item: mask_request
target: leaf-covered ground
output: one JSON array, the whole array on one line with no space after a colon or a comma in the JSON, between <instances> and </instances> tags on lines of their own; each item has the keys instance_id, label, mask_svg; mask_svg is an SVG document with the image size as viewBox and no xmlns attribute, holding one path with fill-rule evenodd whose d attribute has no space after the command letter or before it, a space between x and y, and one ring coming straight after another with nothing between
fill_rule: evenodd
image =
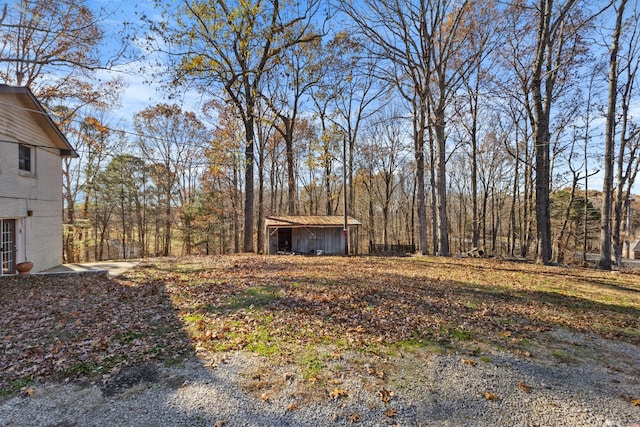
<instances>
[{"instance_id":1,"label":"leaf-covered ground","mask_svg":"<svg viewBox=\"0 0 640 427\"><path fill-rule=\"evenodd\" d=\"M82 274L59 275L0 278L0 395L15 392L36 380L93 378L132 363L158 360L169 361L183 356L189 349L189 340L185 335L163 283L148 282L143 284L109 279L105 276Z\"/></svg>"},{"instance_id":2,"label":"leaf-covered ground","mask_svg":"<svg viewBox=\"0 0 640 427\"><path fill-rule=\"evenodd\" d=\"M92 378L136 362L155 361L172 362L192 352L206 358L223 351L241 349L272 358L283 358L302 366L311 380L323 366L314 349L329 349L336 352L354 350L376 355L395 354L421 348L477 354L493 350L507 350L525 357L534 357L545 331L561 328L640 345L640 279L633 273L615 273L488 260L423 257L386 258L376 257L317 257L240 255L217 257L199 257L145 261L118 280L88 275L33 276L0 279L0 389L13 393L34 380Z\"/></svg>"}]
</instances>

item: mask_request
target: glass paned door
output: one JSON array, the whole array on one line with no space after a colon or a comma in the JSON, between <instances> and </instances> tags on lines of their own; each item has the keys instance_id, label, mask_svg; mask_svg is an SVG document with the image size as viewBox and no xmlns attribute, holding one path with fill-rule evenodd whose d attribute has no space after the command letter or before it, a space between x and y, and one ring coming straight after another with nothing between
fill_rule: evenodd
<instances>
[{"instance_id":1,"label":"glass paned door","mask_svg":"<svg viewBox=\"0 0 640 427\"><path fill-rule=\"evenodd\" d=\"M0 240L0 258L2 265L2 274L15 274L16 254L15 228L16 222L14 219L7 219L3 220L0 220L1 227Z\"/></svg>"}]
</instances>

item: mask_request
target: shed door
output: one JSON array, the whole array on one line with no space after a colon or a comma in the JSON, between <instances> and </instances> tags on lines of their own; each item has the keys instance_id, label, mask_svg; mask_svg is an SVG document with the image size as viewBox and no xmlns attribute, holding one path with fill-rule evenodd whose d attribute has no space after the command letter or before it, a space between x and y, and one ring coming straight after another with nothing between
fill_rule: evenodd
<instances>
[{"instance_id":1,"label":"shed door","mask_svg":"<svg viewBox=\"0 0 640 427\"><path fill-rule=\"evenodd\" d=\"M292 232L291 228L282 228L278 230L278 251L291 252L292 248L291 242L292 236Z\"/></svg>"},{"instance_id":2,"label":"shed door","mask_svg":"<svg viewBox=\"0 0 640 427\"><path fill-rule=\"evenodd\" d=\"M6 219L4 220L0 220L1 225L0 242L0 258L2 266L2 274L15 274L16 247L15 220L13 219Z\"/></svg>"}]
</instances>

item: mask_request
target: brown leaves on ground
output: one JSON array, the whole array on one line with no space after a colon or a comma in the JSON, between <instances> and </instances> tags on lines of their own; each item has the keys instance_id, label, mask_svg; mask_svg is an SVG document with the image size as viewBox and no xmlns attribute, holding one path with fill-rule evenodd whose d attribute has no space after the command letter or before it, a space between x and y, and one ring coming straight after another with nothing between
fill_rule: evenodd
<instances>
[{"instance_id":1,"label":"brown leaves on ground","mask_svg":"<svg viewBox=\"0 0 640 427\"><path fill-rule=\"evenodd\" d=\"M633 331L640 327L640 280L634 275L621 274L613 277L609 274L579 269L557 269L527 264L478 260L423 257L412 258L267 256L241 255L237 256L180 259L174 262L154 263L144 273L165 284L182 319L194 330L199 320L214 334L202 343L202 347L216 350L252 348L256 329L264 328L266 342L302 346L334 342L348 348L374 349L403 342L419 346L428 343L461 345L476 338L503 348L516 348L540 332L559 327L598 334L610 338L619 338L638 344L640 339ZM205 331L193 331L197 338Z\"/></svg>"},{"instance_id":2,"label":"brown leaves on ground","mask_svg":"<svg viewBox=\"0 0 640 427\"><path fill-rule=\"evenodd\" d=\"M640 406L640 398L636 399L630 398L628 400L632 405L633 406Z\"/></svg>"},{"instance_id":3,"label":"brown leaves on ground","mask_svg":"<svg viewBox=\"0 0 640 427\"><path fill-rule=\"evenodd\" d=\"M0 283L0 392L16 391L19 386L39 379L93 377L110 371L126 364L147 361L169 360L188 351L189 342L177 318L165 285L155 282L135 284L129 282L112 280L96 275L62 275L1 278Z\"/></svg>"},{"instance_id":4,"label":"brown leaves on ground","mask_svg":"<svg viewBox=\"0 0 640 427\"><path fill-rule=\"evenodd\" d=\"M348 419L350 423L357 423L361 421L361 419L360 415L356 412L355 412L350 415L349 415Z\"/></svg>"},{"instance_id":5,"label":"brown leaves on ground","mask_svg":"<svg viewBox=\"0 0 640 427\"><path fill-rule=\"evenodd\" d=\"M499 397L495 393L487 391L487 392L484 393L483 396L486 401L498 401L499 399Z\"/></svg>"},{"instance_id":6,"label":"brown leaves on ground","mask_svg":"<svg viewBox=\"0 0 640 427\"><path fill-rule=\"evenodd\" d=\"M198 354L240 349L271 357L280 354L295 354L296 349L333 344L336 356L349 349L362 349L373 354L382 354L388 349L413 348L428 345L462 346L481 341L483 345L518 350L521 343L534 340L539 332L555 328L565 328L640 344L640 276L606 273L580 269L543 267L525 263L493 262L489 259L461 259L426 257L387 258L379 257L329 257L236 255L153 260L141 264L119 280L87 275L34 276L27 278L3 278L0 282L0 389L16 391L37 378L71 378L95 375L137 361L168 360L190 349ZM322 378L312 365L309 378ZM369 370L369 374L384 377L382 370Z\"/></svg>"},{"instance_id":7,"label":"brown leaves on ground","mask_svg":"<svg viewBox=\"0 0 640 427\"><path fill-rule=\"evenodd\" d=\"M393 392L388 390L384 387L378 391L378 395L383 403L387 403L393 398L394 394Z\"/></svg>"},{"instance_id":8,"label":"brown leaves on ground","mask_svg":"<svg viewBox=\"0 0 640 427\"><path fill-rule=\"evenodd\" d=\"M530 393L532 388L532 387L528 385L524 382L519 382L517 385L517 387L521 390L526 393Z\"/></svg>"},{"instance_id":9,"label":"brown leaves on ground","mask_svg":"<svg viewBox=\"0 0 640 427\"><path fill-rule=\"evenodd\" d=\"M462 359L461 362L470 366L476 366L477 364L478 363L474 360L470 359Z\"/></svg>"},{"instance_id":10,"label":"brown leaves on ground","mask_svg":"<svg viewBox=\"0 0 640 427\"><path fill-rule=\"evenodd\" d=\"M329 392L329 397L333 400L337 400L341 398L347 397L347 393L342 389L335 387L337 388L335 388Z\"/></svg>"},{"instance_id":11,"label":"brown leaves on ground","mask_svg":"<svg viewBox=\"0 0 640 427\"><path fill-rule=\"evenodd\" d=\"M36 392L34 388L27 386L23 387L22 387L20 391L20 395L23 397L32 397Z\"/></svg>"}]
</instances>

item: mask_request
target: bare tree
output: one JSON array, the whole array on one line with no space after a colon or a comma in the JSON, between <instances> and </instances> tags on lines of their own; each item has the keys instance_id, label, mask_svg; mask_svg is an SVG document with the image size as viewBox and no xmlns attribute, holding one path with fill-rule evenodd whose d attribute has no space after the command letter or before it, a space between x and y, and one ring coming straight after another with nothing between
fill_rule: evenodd
<instances>
[{"instance_id":1,"label":"bare tree","mask_svg":"<svg viewBox=\"0 0 640 427\"><path fill-rule=\"evenodd\" d=\"M162 38L166 47L156 47L162 51L167 51L177 62L172 70L176 76L172 83L192 82L205 92L217 98L222 90L226 99L233 104L243 123L245 132L245 157L244 232L243 247L245 251L254 251L254 167L256 104L260 96L261 84L264 77L286 51L294 47L317 39L322 35L313 31L311 26L319 9L320 0L305 0L296 7L289 7L278 0L235 2L231 3L224 0L210 2L198 0L182 0L174 10L172 5L167 6L167 19L159 23L148 20L153 32Z\"/></svg>"},{"instance_id":2,"label":"bare tree","mask_svg":"<svg viewBox=\"0 0 640 427\"><path fill-rule=\"evenodd\" d=\"M471 43L474 17L480 5L470 1L456 2L445 0L400 3L392 0L376 1L363 1L361 9L345 2L343 8L355 22L360 30L377 47L371 53L381 58L377 73L395 86L411 106L414 125L414 152L417 168L417 188L420 246L421 253L427 253L427 233L424 173L426 130L431 135L430 144L435 142L429 156L434 160L429 162L435 173L437 201L437 254L449 255L447 203L446 164L447 160L446 115L454 96L464 77L470 70L477 54Z\"/></svg>"},{"instance_id":3,"label":"bare tree","mask_svg":"<svg viewBox=\"0 0 640 427\"><path fill-rule=\"evenodd\" d=\"M613 205L613 226L612 235L614 254L618 266L622 265L623 242L621 237L622 221L631 199L631 190L640 166L638 155L640 148L640 131L631 113L631 107L637 92L637 76L640 63L640 40L637 5L633 12L624 24L624 35L625 47L619 61L620 70L623 74L623 83L621 87L619 113L619 134L618 151L616 161L616 181ZM624 9L624 4L620 3L619 9ZM617 14L625 12L618 9ZM628 244L630 236L626 236Z\"/></svg>"},{"instance_id":4,"label":"bare tree","mask_svg":"<svg viewBox=\"0 0 640 427\"><path fill-rule=\"evenodd\" d=\"M617 88L619 69L618 62L619 44L623 23L624 9L628 0L621 0L616 11L616 22L611 41L611 46L609 52L608 96L605 131L605 145L603 191L603 200L601 222L600 250L599 268L605 270L611 270L612 266L611 259L611 222L613 183L613 175L615 140L616 116L616 110L618 87Z\"/></svg>"},{"instance_id":5,"label":"bare tree","mask_svg":"<svg viewBox=\"0 0 640 427\"><path fill-rule=\"evenodd\" d=\"M188 249L190 253L191 233L190 220L183 210L188 204L193 202L198 167L203 165L194 165L193 160L201 157L198 153L202 153L205 139L204 134L205 128L192 112L184 112L176 105L160 104L137 113L134 118L134 123L137 132L141 135L138 144L146 161L154 165L156 183L162 189L163 224L164 229L162 253L165 257L171 253L172 228L175 223L173 205L179 206L179 211L182 223L185 228Z\"/></svg>"}]
</instances>

